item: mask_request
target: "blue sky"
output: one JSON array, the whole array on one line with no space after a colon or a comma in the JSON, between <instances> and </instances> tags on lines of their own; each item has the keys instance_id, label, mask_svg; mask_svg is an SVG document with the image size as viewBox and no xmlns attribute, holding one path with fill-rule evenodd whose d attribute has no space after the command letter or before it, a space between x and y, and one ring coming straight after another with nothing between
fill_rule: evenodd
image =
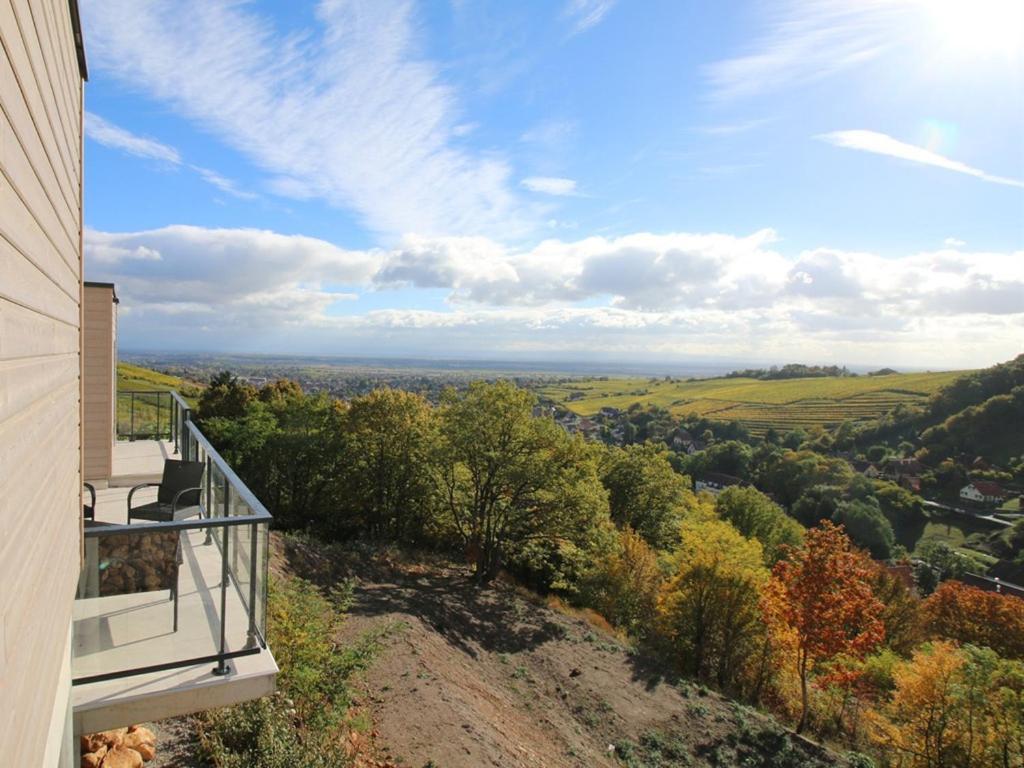
<instances>
[{"instance_id":1,"label":"blue sky","mask_svg":"<svg viewBox=\"0 0 1024 768\"><path fill-rule=\"evenodd\" d=\"M82 4L88 57L86 173L87 277L119 284L122 348L665 362L701 358L947 367L989 364L1022 351L1024 332L1024 6L1014 0L787 0L777 2L499 1L148 2L88 0Z\"/></svg>"}]
</instances>

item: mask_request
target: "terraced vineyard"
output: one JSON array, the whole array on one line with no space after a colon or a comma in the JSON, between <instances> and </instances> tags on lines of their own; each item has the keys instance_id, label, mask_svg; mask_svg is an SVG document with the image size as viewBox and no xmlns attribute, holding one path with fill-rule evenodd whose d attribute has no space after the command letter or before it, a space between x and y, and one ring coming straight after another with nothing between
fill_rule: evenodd
<instances>
[{"instance_id":1,"label":"terraced vineyard","mask_svg":"<svg viewBox=\"0 0 1024 768\"><path fill-rule=\"evenodd\" d=\"M658 405L680 416L695 414L717 420L740 422L757 436L772 428L780 431L817 426L833 426L846 420L861 421L877 418L900 404L916 404L966 372L951 371L934 373L895 374L887 376L830 377L766 381L736 378L687 381L650 379L583 379L540 388L539 393L584 416L594 415L603 407L627 408L634 403Z\"/></svg>"}]
</instances>

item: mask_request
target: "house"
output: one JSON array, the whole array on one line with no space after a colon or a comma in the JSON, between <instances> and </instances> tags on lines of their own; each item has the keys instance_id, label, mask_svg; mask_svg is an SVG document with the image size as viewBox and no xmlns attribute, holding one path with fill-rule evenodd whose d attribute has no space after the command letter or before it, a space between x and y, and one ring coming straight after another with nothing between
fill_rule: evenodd
<instances>
[{"instance_id":1,"label":"house","mask_svg":"<svg viewBox=\"0 0 1024 768\"><path fill-rule=\"evenodd\" d=\"M920 476L924 471L924 467L918 459L914 458L893 458L887 462L884 475L897 481L902 475Z\"/></svg>"},{"instance_id":2,"label":"house","mask_svg":"<svg viewBox=\"0 0 1024 768\"><path fill-rule=\"evenodd\" d=\"M981 480L975 480L962 488L959 494L961 499L978 503L1000 503L1006 496L1005 492L996 482Z\"/></svg>"},{"instance_id":3,"label":"house","mask_svg":"<svg viewBox=\"0 0 1024 768\"><path fill-rule=\"evenodd\" d=\"M744 481L740 478L722 473L710 472L706 472L699 478L695 479L694 488L696 492L706 491L715 495L719 494L730 487L744 485Z\"/></svg>"},{"instance_id":4,"label":"house","mask_svg":"<svg viewBox=\"0 0 1024 768\"><path fill-rule=\"evenodd\" d=\"M920 477L909 475L904 475L899 478L899 485L909 491L919 494L921 490L921 481Z\"/></svg>"},{"instance_id":5,"label":"house","mask_svg":"<svg viewBox=\"0 0 1024 768\"><path fill-rule=\"evenodd\" d=\"M601 416L609 418L617 418L621 413L620 409L608 406L603 406L599 412Z\"/></svg>"},{"instance_id":6,"label":"house","mask_svg":"<svg viewBox=\"0 0 1024 768\"><path fill-rule=\"evenodd\" d=\"M77 0L18 0L0 13L0 281L0 619L0 721L5 763L22 766L78 767L79 734L175 716L264 696L274 690L277 668L265 638L267 544L270 516L191 421L188 405L173 392L148 392L138 398L140 424L156 414L155 437L117 441L116 407L136 393L115 393L117 296L113 285L84 282L82 200L84 87L87 69ZM126 525L129 487L162 479L165 456L188 460L203 478L184 519ZM152 502L156 490L141 489L135 502Z\"/></svg>"},{"instance_id":7,"label":"house","mask_svg":"<svg viewBox=\"0 0 1024 768\"><path fill-rule=\"evenodd\" d=\"M882 474L875 464L867 461L852 459L850 462L855 471L871 479L877 479Z\"/></svg>"}]
</instances>

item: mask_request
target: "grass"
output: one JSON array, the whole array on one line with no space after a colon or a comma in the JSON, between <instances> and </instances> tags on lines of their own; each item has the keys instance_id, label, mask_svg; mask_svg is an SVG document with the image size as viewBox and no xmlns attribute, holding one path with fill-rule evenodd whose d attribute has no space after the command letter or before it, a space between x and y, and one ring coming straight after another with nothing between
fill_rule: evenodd
<instances>
[{"instance_id":1,"label":"grass","mask_svg":"<svg viewBox=\"0 0 1024 768\"><path fill-rule=\"evenodd\" d=\"M861 421L876 418L900 404L922 404L930 395L962 375L962 371L897 374L887 376L827 377L765 381L739 378L724 378L687 381L632 378L584 379L541 387L539 394L561 404L582 416L592 416L605 406L624 409L635 403L663 407L679 417L693 413L717 420L739 422L757 436L772 428L781 431L818 426L832 426L846 420Z\"/></svg>"}]
</instances>

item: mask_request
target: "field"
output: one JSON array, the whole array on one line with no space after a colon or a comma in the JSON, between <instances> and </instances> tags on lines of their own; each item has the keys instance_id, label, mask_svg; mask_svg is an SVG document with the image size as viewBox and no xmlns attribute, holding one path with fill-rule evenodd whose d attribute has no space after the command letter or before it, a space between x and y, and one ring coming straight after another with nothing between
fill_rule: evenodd
<instances>
[{"instance_id":1,"label":"field","mask_svg":"<svg viewBox=\"0 0 1024 768\"><path fill-rule=\"evenodd\" d=\"M859 421L876 418L900 404L920 404L931 394L964 374L963 370L949 372L896 374L885 376L827 377L767 381L741 378L690 380L626 378L582 379L538 388L538 393L584 416L593 415L605 406L624 409L635 403L660 406L679 416L695 414L716 420L740 422L757 436L772 428L781 431L818 426L833 426L846 420Z\"/></svg>"}]
</instances>

